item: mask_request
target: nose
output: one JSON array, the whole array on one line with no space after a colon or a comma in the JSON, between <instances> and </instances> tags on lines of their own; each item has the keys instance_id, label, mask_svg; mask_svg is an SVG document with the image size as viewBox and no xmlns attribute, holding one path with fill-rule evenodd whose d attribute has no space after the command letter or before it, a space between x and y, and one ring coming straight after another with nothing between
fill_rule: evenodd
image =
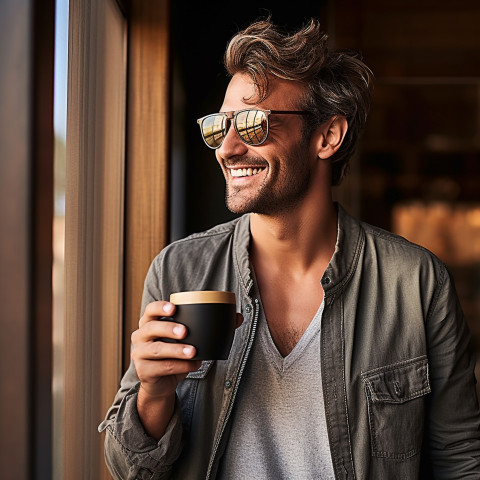
<instances>
[{"instance_id":1,"label":"nose","mask_svg":"<svg viewBox=\"0 0 480 480\"><path fill-rule=\"evenodd\" d=\"M244 155L248 150L248 146L242 141L240 139L237 133L233 124L231 124L226 136L223 141L221 145L217 150L217 154L224 159L240 155Z\"/></svg>"}]
</instances>

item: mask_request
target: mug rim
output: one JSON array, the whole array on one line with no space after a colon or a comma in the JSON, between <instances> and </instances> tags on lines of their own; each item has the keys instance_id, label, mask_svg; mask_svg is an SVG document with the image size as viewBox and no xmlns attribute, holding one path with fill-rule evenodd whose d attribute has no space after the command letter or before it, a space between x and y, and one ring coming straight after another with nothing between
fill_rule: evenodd
<instances>
[{"instance_id":1,"label":"mug rim","mask_svg":"<svg viewBox=\"0 0 480 480\"><path fill-rule=\"evenodd\" d=\"M188 291L172 293L170 296L170 302L176 305L195 304L213 303L226 304L236 304L236 300L235 293L230 291L198 290L200 291Z\"/></svg>"}]
</instances>

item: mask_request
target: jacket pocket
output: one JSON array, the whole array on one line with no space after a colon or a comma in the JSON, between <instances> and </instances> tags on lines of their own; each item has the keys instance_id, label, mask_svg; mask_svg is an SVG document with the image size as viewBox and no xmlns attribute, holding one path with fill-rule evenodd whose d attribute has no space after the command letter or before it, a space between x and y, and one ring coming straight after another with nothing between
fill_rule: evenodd
<instances>
[{"instance_id":1,"label":"jacket pocket","mask_svg":"<svg viewBox=\"0 0 480 480\"><path fill-rule=\"evenodd\" d=\"M367 402L371 442L373 456L397 460L405 460L419 453L422 443L425 405L424 407L425 395L431 392L429 380L427 356L422 356L413 359L382 367L362 373Z\"/></svg>"}]
</instances>

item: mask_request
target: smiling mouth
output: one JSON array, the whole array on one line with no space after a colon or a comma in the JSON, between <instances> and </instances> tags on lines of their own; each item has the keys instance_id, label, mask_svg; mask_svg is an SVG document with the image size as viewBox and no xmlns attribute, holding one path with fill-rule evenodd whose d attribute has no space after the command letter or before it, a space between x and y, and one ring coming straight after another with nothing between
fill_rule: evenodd
<instances>
[{"instance_id":1,"label":"smiling mouth","mask_svg":"<svg viewBox=\"0 0 480 480\"><path fill-rule=\"evenodd\" d=\"M250 168L229 168L232 177L240 178L241 177L247 177L256 175L262 171L265 170L265 167L252 168L248 167Z\"/></svg>"}]
</instances>

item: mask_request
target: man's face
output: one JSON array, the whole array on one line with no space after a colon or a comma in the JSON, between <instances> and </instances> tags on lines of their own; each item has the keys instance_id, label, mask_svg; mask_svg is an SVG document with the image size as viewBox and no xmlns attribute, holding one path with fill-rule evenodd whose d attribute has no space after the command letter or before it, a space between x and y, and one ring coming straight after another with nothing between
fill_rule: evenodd
<instances>
[{"instance_id":1,"label":"man's face","mask_svg":"<svg viewBox=\"0 0 480 480\"><path fill-rule=\"evenodd\" d=\"M302 138L302 115L276 115L272 114L269 118L269 134L266 142L259 146L249 146L242 142L232 124L221 146L216 151L216 158L222 168L226 181L226 204L230 211L240 214L249 212L272 215L281 213L296 207L307 194L310 183L311 171L315 162L316 155L309 151L309 142ZM254 88L250 77L237 73L232 79L227 89L221 112L255 108L278 110L301 110L298 103L302 90L302 86L290 81L272 80L270 84L271 93L262 103L254 105L243 102L254 94Z\"/></svg>"}]
</instances>

